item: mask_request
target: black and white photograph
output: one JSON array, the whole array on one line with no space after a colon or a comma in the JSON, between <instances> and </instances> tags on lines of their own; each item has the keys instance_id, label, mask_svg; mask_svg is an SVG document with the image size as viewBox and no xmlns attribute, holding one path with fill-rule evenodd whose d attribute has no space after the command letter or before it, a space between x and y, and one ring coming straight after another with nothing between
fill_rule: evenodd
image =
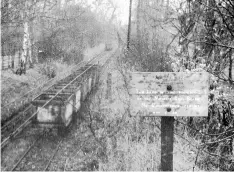
<instances>
[{"instance_id":1,"label":"black and white photograph","mask_svg":"<svg viewBox=\"0 0 234 172\"><path fill-rule=\"evenodd\" d=\"M1 171L154 171L203 172L234 171L234 0L1 0L1 56L0 61L1 101Z\"/></svg>"}]
</instances>

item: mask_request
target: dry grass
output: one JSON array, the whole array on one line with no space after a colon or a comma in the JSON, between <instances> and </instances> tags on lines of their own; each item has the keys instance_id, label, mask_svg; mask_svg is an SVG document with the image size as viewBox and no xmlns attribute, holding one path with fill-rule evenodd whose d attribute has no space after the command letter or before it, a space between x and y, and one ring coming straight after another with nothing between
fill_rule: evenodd
<instances>
[{"instance_id":1,"label":"dry grass","mask_svg":"<svg viewBox=\"0 0 234 172\"><path fill-rule=\"evenodd\" d=\"M2 71L1 76L1 96L2 100L1 104L3 105L7 104L16 98L23 95L28 92L28 91L37 87L37 85L38 85L47 80L47 77L40 74L37 70L33 69L29 69L28 71L27 69L26 75L16 75L10 70Z\"/></svg>"},{"instance_id":2,"label":"dry grass","mask_svg":"<svg viewBox=\"0 0 234 172\"><path fill-rule=\"evenodd\" d=\"M126 117L123 125L121 125L120 129L116 135L111 138L106 138L107 149L106 154L108 158L104 161L99 162L99 170L104 171L152 171L160 171L161 155L161 144L160 117L155 118L155 121L151 118L140 123L139 124L139 119L132 117ZM100 91L101 97L104 97L107 89L106 84L107 74L108 72L112 74L112 100L104 99L102 101L101 107L109 109L104 115L107 124L120 119L122 115L128 116L126 109L128 106L127 101L128 103L129 98L125 91L123 77L119 71L116 63L112 63L107 69L105 73L102 77L103 83ZM190 144L199 145L196 141L185 134L181 130L181 126L175 126L175 131L179 131L183 138L176 135L174 137L174 160L173 165L175 171L193 171L194 166L196 171L200 170L195 164L197 149ZM119 125L115 124L112 128L116 128Z\"/></svg>"}]
</instances>

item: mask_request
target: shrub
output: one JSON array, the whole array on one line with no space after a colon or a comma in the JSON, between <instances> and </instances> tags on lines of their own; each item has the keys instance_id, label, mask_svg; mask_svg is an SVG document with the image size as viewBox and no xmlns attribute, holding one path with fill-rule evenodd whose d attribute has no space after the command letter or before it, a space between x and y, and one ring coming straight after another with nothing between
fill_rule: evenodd
<instances>
[{"instance_id":1,"label":"shrub","mask_svg":"<svg viewBox=\"0 0 234 172\"><path fill-rule=\"evenodd\" d=\"M40 73L47 76L49 78L54 78L56 75L56 68L50 61L49 63L41 64L39 67L39 73Z\"/></svg>"},{"instance_id":2,"label":"shrub","mask_svg":"<svg viewBox=\"0 0 234 172\"><path fill-rule=\"evenodd\" d=\"M128 52L126 55L126 59L130 65L135 67L136 70L146 72L172 72L171 63L172 62L169 56L165 51L165 45L156 38L152 38L152 42L149 42L148 38L144 38L144 37L139 41L138 42L136 38L132 38L130 47Z\"/></svg>"},{"instance_id":3,"label":"shrub","mask_svg":"<svg viewBox=\"0 0 234 172\"><path fill-rule=\"evenodd\" d=\"M69 65L71 64L75 64L78 63L83 60L83 56L84 58L82 51L78 50L79 49L75 50L77 49L73 49L68 51L64 54L63 58L63 62L64 62Z\"/></svg>"}]
</instances>

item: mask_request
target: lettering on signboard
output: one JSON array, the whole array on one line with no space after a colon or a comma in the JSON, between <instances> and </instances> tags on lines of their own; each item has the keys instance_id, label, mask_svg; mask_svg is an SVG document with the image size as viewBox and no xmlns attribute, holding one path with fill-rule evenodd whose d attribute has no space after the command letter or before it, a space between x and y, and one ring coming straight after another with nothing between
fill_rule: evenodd
<instances>
[{"instance_id":1,"label":"lettering on signboard","mask_svg":"<svg viewBox=\"0 0 234 172\"><path fill-rule=\"evenodd\" d=\"M208 116L208 74L204 72L193 72L189 73L177 72L160 72L146 73L142 73L131 73L130 87L131 101L131 109L132 115L139 115L144 116L150 114L153 116Z\"/></svg>"}]
</instances>

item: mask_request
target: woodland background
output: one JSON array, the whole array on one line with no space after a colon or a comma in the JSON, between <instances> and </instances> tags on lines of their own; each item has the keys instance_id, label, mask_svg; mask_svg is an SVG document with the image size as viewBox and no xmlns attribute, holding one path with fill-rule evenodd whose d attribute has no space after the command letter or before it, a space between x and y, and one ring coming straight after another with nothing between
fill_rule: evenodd
<instances>
[{"instance_id":1,"label":"woodland background","mask_svg":"<svg viewBox=\"0 0 234 172\"><path fill-rule=\"evenodd\" d=\"M119 61L120 71L124 78L124 73L130 69L134 71L161 72L206 71L210 73L210 81L209 110L208 117L192 118L175 118L176 129L175 134L181 144L182 149L188 145L195 148L192 152L195 156L194 168L198 168L202 170L211 170L230 171L234 170L234 140L234 96L233 89L234 83L233 79L234 19L234 2L230 0L183 0L179 1L165 0L130 0L128 4L131 12L129 25L121 24L118 18L118 12L119 8L114 0L97 0L90 4L85 1L37 0L2 0L1 5L2 14L1 19L1 38L2 56L18 56L27 63L27 68L33 68L39 65L42 73L49 77L54 77L60 68L54 68L53 62L69 65L83 61L84 48L97 46L104 42L117 41L124 49ZM130 161L135 156L134 151L142 149L139 145L145 139L154 143L159 135L154 133L160 133L160 119L147 123L142 119L128 119L132 125L126 125L121 130L128 131L128 137L134 145L124 161L120 161L122 157L110 155L109 164L115 164L115 170L131 170ZM117 123L115 118L108 119L103 117L104 121ZM153 165L148 170L161 170ZM132 114L125 112L124 116L128 117ZM103 130L112 130L111 125ZM146 139L145 132L149 132ZM117 139L122 138L115 134ZM153 125L153 130L148 129ZM142 168L146 165L141 163Z\"/></svg>"}]
</instances>

